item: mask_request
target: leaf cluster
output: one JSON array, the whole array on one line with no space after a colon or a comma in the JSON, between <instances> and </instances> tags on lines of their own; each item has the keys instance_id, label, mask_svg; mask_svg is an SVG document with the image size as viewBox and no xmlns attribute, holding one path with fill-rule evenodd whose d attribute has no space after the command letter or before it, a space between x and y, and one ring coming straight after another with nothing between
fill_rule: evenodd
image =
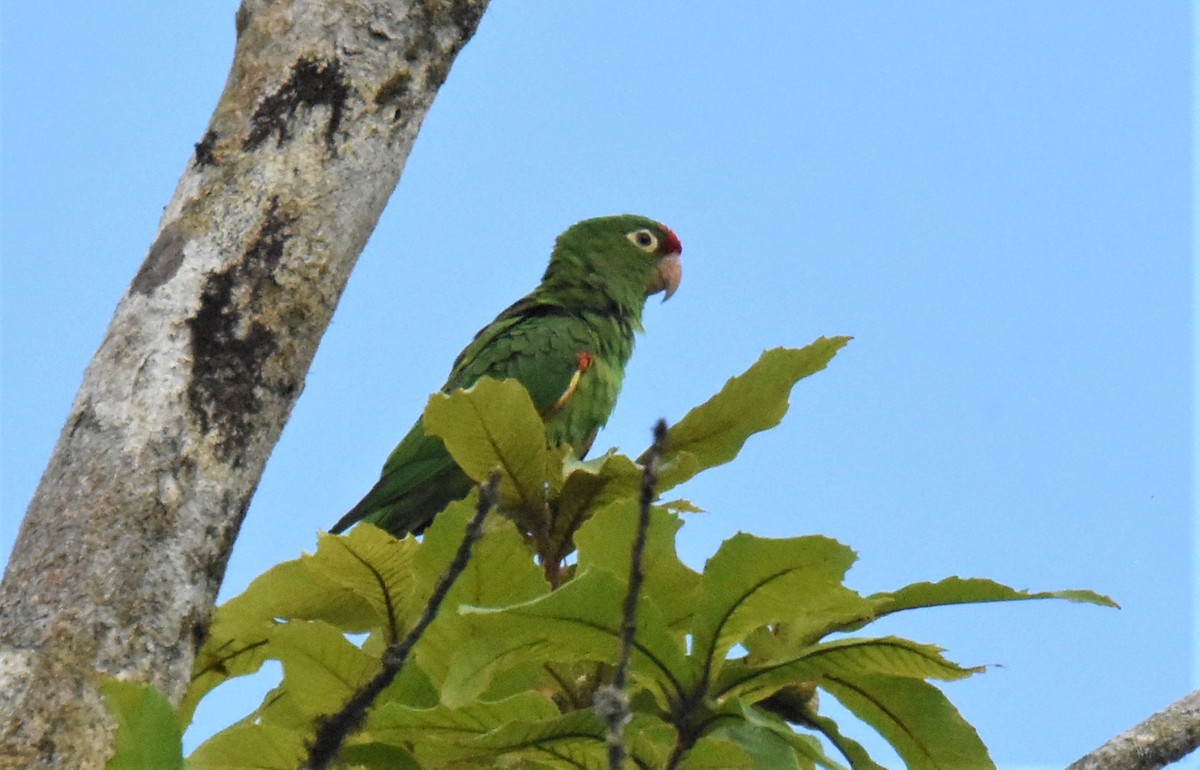
<instances>
[{"instance_id":1,"label":"leaf cluster","mask_svg":"<svg viewBox=\"0 0 1200 770\"><path fill-rule=\"evenodd\" d=\"M641 462L613 452L584 463L565 448L546 448L541 420L519 383L483 380L471 389L431 398L424 420L471 478L481 482L498 469L501 511L490 514L469 561L399 674L376 699L360 727L346 737L338 761L346 768L606 768L610 730L594 701L619 666L627 666L632 717L623 729L627 766L642 768L879 768L866 751L820 709L819 693L832 697L885 738L910 768L986 768L994 766L977 734L932 681L958 680L983 670L953 663L936 647L893 636L857 635L877 618L916 608L952 604L1049 598L1105 604L1112 601L1088 591L1029 593L984 580L952 578L864 596L843 584L855 553L838 542L820 536L768 539L741 533L725 541L699 572L681 562L674 543L685 514L698 509L686 500L649 506L636 631L627 661L621 658L622 609L628 592L631 546L638 530ZM476 500L468 497L443 511L421 538L398 539L365 524L343 536L321 535L316 551L270 569L217 611L179 717L186 723L200 698L229 678L253 673L269 658L282 663L283 679L256 710L202 744L185 762L193 770L302 768L316 729L379 672L389 651L410 631L463 539ZM820 339L803 349L775 349L668 430L657 476L659 494L733 458L749 436L781 421L794 383L823 368L848 339ZM137 724L140 710L113 702L122 724Z\"/></svg>"}]
</instances>

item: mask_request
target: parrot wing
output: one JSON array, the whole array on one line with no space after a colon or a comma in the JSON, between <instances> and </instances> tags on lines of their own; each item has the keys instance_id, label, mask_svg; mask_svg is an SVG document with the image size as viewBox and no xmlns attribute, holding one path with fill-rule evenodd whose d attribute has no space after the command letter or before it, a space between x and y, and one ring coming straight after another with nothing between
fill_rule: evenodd
<instances>
[{"instance_id":1,"label":"parrot wing","mask_svg":"<svg viewBox=\"0 0 1200 770\"><path fill-rule=\"evenodd\" d=\"M560 306L528 297L514 304L492 323L480 331L455 362L443 392L470 387L482 376L517 379L529 392L536 409L545 416L573 394L570 386L579 366L579 355L589 343L586 333L568 320L569 311ZM360 520L371 522L397 535L421 531L444 506L468 493L473 483L457 466L439 437L426 435L422 420L418 420L389 456L376 485L329 530L336 534Z\"/></svg>"}]
</instances>

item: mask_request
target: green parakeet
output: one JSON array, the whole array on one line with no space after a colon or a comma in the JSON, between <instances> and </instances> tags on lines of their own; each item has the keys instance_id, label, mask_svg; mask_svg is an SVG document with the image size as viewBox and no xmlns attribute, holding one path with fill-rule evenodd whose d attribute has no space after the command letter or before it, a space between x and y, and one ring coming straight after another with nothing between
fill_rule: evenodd
<instances>
[{"instance_id":1,"label":"green parakeet","mask_svg":"<svg viewBox=\"0 0 1200 770\"><path fill-rule=\"evenodd\" d=\"M664 291L664 300L675 292L681 279L681 242L667 226L642 216L623 215L584 220L559 235L540 285L482 329L456 359L442 392L469 387L482 376L517 379L527 390L545 422L547 445L570 444L581 458L613 410L648 296ZM330 531L340 533L358 521L372 522L397 536L421 532L448 503L467 494L472 482L457 466L438 437L427 436L419 419L387 459L380 478L366 496L337 522Z\"/></svg>"}]
</instances>

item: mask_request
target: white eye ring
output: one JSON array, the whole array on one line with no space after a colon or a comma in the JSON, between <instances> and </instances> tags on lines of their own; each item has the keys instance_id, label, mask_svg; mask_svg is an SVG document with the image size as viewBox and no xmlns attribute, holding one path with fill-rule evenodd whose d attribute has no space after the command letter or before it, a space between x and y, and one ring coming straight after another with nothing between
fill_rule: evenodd
<instances>
[{"instance_id":1,"label":"white eye ring","mask_svg":"<svg viewBox=\"0 0 1200 770\"><path fill-rule=\"evenodd\" d=\"M659 242L657 237L648 229L640 229L627 234L627 238L638 248L643 251L649 253L654 252L658 247Z\"/></svg>"}]
</instances>

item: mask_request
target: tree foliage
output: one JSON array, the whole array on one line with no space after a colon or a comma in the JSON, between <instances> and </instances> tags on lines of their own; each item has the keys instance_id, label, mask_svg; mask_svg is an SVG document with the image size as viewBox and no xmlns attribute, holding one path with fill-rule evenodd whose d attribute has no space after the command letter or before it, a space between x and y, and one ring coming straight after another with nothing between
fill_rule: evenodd
<instances>
[{"instance_id":1,"label":"tree foliage","mask_svg":"<svg viewBox=\"0 0 1200 770\"><path fill-rule=\"evenodd\" d=\"M622 609L628 592L631 546L638 530L642 462L613 452L583 463L562 448L546 448L539 416L519 383L483 380L469 390L432 396L425 413L426 429L442 438L457 462L477 482L499 471L499 502L435 618L361 721L347 727L338 762L352 768L606 768L610 729L594 698L621 664ZM864 596L842 582L856 554L835 540L819 536L768 539L741 532L725 542L698 573L678 559L674 539L693 504L680 500L648 506L635 637L628 660L630 717L622 732L627 765L642 768L879 768L866 751L821 711L818 692L835 699L886 739L910 769L994 767L977 734L933 682L960 679L984 670L950 661L938 647L893 636L860 635L876 618L936 605L1054 598L1113 606L1112 600L1089 591L1024 592L982 579L949 578ZM282 664L283 678L254 711L202 744L185 761L191 770L289 770L306 765L314 734L382 670L399 641L416 626L438 581L444 579L478 503L477 492L443 511L421 538L396 539L366 524L343 536L321 535L315 552L273 567L217 611L177 719L186 725L199 699L226 680L257 671L268 658ZM823 368L848 338L821 339L802 349L773 349L667 432L655 478L660 493L734 457L751 434L779 424L795 382ZM178 747L179 724L164 718L162 699L121 689L112 701L122 727L112 768L140 768L131 741L150 732L161 736L156 746Z\"/></svg>"}]
</instances>

